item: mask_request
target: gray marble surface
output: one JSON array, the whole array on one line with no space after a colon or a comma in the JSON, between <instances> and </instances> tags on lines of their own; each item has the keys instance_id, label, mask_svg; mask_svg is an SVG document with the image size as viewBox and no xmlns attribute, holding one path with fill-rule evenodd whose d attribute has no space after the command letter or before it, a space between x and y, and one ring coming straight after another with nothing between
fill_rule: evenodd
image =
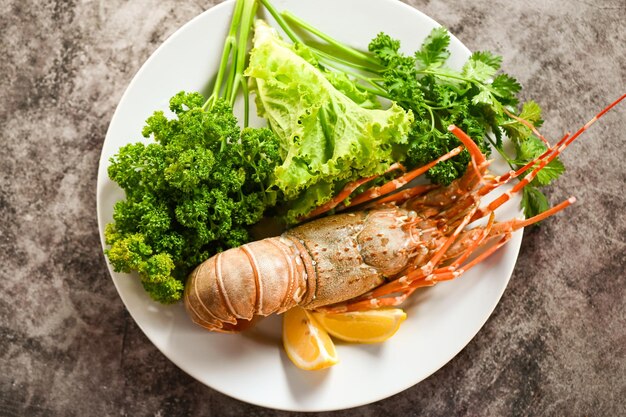
<instances>
[{"instance_id":1,"label":"gray marble surface","mask_svg":"<svg viewBox=\"0 0 626 417\"><path fill-rule=\"evenodd\" d=\"M0 0L0 312L0 416L201 416L283 416L295 414L256 407L225 396L193 380L169 361L152 345L127 313L108 275L99 242L95 212L96 171L105 133L117 102L136 71L163 40L190 19L217 2L203 0L67 1ZM626 416L626 277L625 160L626 102L599 123L563 157L569 172L548 191L554 203L574 193L580 204L525 233L518 264L504 296L486 325L461 353L427 380L384 401L335 414L347 416L555 415ZM536 99L545 109L545 135L556 139L563 131L575 129L626 90L626 3L622 0L512 1L410 0L411 4L450 28L471 50L488 49L504 56L504 68L524 84L524 97Z\"/></svg>"}]
</instances>

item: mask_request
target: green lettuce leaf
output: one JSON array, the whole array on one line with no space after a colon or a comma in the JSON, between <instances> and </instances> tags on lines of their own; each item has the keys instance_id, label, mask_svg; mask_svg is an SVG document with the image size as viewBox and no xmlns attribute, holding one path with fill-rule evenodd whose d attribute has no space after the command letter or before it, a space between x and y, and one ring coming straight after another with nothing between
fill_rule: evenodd
<instances>
[{"instance_id":1,"label":"green lettuce leaf","mask_svg":"<svg viewBox=\"0 0 626 417\"><path fill-rule=\"evenodd\" d=\"M250 79L251 88L255 92L257 108L260 116L265 118L280 140L285 162L275 170L275 184L292 203L287 218L290 223L299 216L328 201L346 182L384 172L394 160L395 151L406 143L413 115L394 103L386 110L365 108L355 96L350 97L334 87L322 70L303 57L302 44L295 47L283 41L275 31L262 21L257 21L249 65L245 73Z\"/></svg>"}]
</instances>

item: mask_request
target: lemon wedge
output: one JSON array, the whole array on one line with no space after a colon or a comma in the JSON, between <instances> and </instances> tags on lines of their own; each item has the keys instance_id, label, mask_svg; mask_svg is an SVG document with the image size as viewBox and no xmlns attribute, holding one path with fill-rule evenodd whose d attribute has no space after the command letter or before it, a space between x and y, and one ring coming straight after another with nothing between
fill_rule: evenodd
<instances>
[{"instance_id":1,"label":"lemon wedge","mask_svg":"<svg viewBox=\"0 0 626 417\"><path fill-rule=\"evenodd\" d=\"M341 313L329 313L313 312L315 318L324 329L332 336L344 341L359 343L379 343L388 339L396 333L402 323L406 318L406 314L402 309L394 308L388 308L384 309Z\"/></svg>"},{"instance_id":2,"label":"lemon wedge","mask_svg":"<svg viewBox=\"0 0 626 417\"><path fill-rule=\"evenodd\" d=\"M283 344L286 352L291 361L298 367L305 370L317 370L329 367L338 363L338 359L334 344L328 334L319 324L310 312L300 307L295 307L284 313L283 322Z\"/></svg>"}]
</instances>

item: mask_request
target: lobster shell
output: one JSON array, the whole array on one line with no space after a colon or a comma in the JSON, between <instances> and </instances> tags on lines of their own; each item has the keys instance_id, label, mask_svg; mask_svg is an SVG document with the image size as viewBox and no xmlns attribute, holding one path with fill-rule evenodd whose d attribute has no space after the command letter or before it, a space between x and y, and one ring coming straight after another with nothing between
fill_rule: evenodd
<instances>
[{"instance_id":1,"label":"lobster shell","mask_svg":"<svg viewBox=\"0 0 626 417\"><path fill-rule=\"evenodd\" d=\"M226 332L240 331L247 327L255 316L266 316L273 313L281 313L295 306L308 291L307 277L312 265L305 265L300 252L299 244L283 237L276 237L254 242L217 254L198 266L189 277L184 296L186 307L194 322L208 329Z\"/></svg>"},{"instance_id":2,"label":"lobster shell","mask_svg":"<svg viewBox=\"0 0 626 417\"><path fill-rule=\"evenodd\" d=\"M385 278L405 266L409 261L412 245L408 229L400 227L407 217L406 209L394 208L336 215L316 220L291 229L280 236L249 243L218 254L207 260L194 270L187 281L184 298L187 310L194 322L210 330L226 332L236 332L248 327L253 318L283 312L297 305L310 309L345 301L361 294L381 284Z\"/></svg>"}]
</instances>

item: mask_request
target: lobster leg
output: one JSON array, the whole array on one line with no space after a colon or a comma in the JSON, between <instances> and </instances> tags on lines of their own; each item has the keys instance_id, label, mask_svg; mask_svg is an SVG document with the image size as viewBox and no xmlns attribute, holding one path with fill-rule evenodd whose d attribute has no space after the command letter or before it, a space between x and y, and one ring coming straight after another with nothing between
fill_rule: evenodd
<instances>
[{"instance_id":1,"label":"lobster leg","mask_svg":"<svg viewBox=\"0 0 626 417\"><path fill-rule=\"evenodd\" d=\"M469 258L474 251L481 245L482 245L486 238L488 238L491 232L493 226L495 222L495 213L492 213L487 224L481 231L479 235L475 236L469 238L470 243L461 254L450 266L454 268L458 267ZM455 255L450 256L454 257Z\"/></svg>"},{"instance_id":2,"label":"lobster leg","mask_svg":"<svg viewBox=\"0 0 626 417\"><path fill-rule=\"evenodd\" d=\"M427 192L440 187L440 185L436 184L426 184L422 185L417 185L397 193L394 193L380 199L372 202L364 208L369 208L376 205L390 203L401 204L409 200L420 196Z\"/></svg>"},{"instance_id":3,"label":"lobster leg","mask_svg":"<svg viewBox=\"0 0 626 417\"><path fill-rule=\"evenodd\" d=\"M461 266L456 266L453 268L445 267L435 271L428 276L422 279L415 279L411 280L411 276L409 274L407 281L409 282L408 286L411 290L411 292L418 288L434 285L439 282L455 279L494 253L506 243L509 241L512 235L509 233L505 233L497 243L493 245L469 262Z\"/></svg>"},{"instance_id":4,"label":"lobster leg","mask_svg":"<svg viewBox=\"0 0 626 417\"><path fill-rule=\"evenodd\" d=\"M381 186L371 188L356 196L350 201L349 205L343 205L339 206L338 211L373 200L384 195L390 194L399 189L414 179L423 174L437 164L458 155L462 151L464 147L468 149L470 153L474 170L476 177L482 180L482 172L487 166L486 161L484 156L474 141L456 126L451 126L450 129L459 139L464 145L455 148L433 161L421 167L415 169ZM397 196L391 195L384 199L379 203L406 201L438 187L431 185L425 186L417 186L413 191L409 190L404 191ZM338 204L337 200L342 201L357 187L353 187L346 195L343 191L340 195L327 204L333 206L327 209L318 208L312 212L315 216L329 210ZM465 177L465 182L472 183L476 181ZM453 200L456 198L452 197L448 200ZM306 217L314 217L311 214ZM462 180L461 184L465 185Z\"/></svg>"},{"instance_id":5,"label":"lobster leg","mask_svg":"<svg viewBox=\"0 0 626 417\"><path fill-rule=\"evenodd\" d=\"M570 137L570 133L568 131L555 146L554 148L548 148L545 152L522 167L515 171L510 171L500 176L496 177L485 186L479 190L479 195L484 196L496 188L506 183L512 179L518 177L527 171L532 167L545 158L550 156L553 151L562 144Z\"/></svg>"},{"instance_id":6,"label":"lobster leg","mask_svg":"<svg viewBox=\"0 0 626 417\"><path fill-rule=\"evenodd\" d=\"M444 257L450 247L462 232L465 227L469 224L477 209L478 199L475 192L470 192L463 197L464 202L462 214L463 218L458 222L451 223L455 230L435 253L431 259L421 268L427 275L437 266ZM476 144L465 133L455 126L451 124L450 130L466 145L470 152L476 178L482 180L482 176L481 172L485 170L489 163L481 152ZM463 183L466 178L475 176L466 173L459 183ZM456 199L451 198L453 202Z\"/></svg>"},{"instance_id":7,"label":"lobster leg","mask_svg":"<svg viewBox=\"0 0 626 417\"><path fill-rule=\"evenodd\" d=\"M440 268L432 272L432 274L439 274L447 272L453 272L463 264L479 246L481 246L490 233L495 221L495 215L492 215L488 223L484 229L481 229L480 234L470 238L470 245L466 247L462 255L457 258L453 263L446 267ZM381 296L397 291L405 291L410 287L410 283L424 278L428 276L422 269L414 269L402 277L386 284L386 288L380 287L370 292L371 298L375 298Z\"/></svg>"},{"instance_id":8,"label":"lobster leg","mask_svg":"<svg viewBox=\"0 0 626 417\"><path fill-rule=\"evenodd\" d=\"M333 209L349 196L350 194L360 186L378 177L380 175L374 175L369 177L360 179L349 183L332 199L326 203L316 208L305 216L301 217L297 220L301 221L318 216ZM393 163L390 167L385 173L385 174L398 169L405 169L398 163Z\"/></svg>"},{"instance_id":9,"label":"lobster leg","mask_svg":"<svg viewBox=\"0 0 626 417\"><path fill-rule=\"evenodd\" d=\"M435 160L421 167L419 167L381 186L371 188L356 196L351 200L349 205L352 206L364 203L397 190L419 176L423 174L437 164L458 155L462 150L464 146L459 146ZM344 209L349 206L341 206L340 209Z\"/></svg>"},{"instance_id":10,"label":"lobster leg","mask_svg":"<svg viewBox=\"0 0 626 417\"><path fill-rule=\"evenodd\" d=\"M470 153L471 157L472 166L475 172L480 179L481 176L481 172L478 167L486 162L486 159L474 141L463 131L455 125L450 125L447 130L452 133L466 146Z\"/></svg>"},{"instance_id":11,"label":"lobster leg","mask_svg":"<svg viewBox=\"0 0 626 417\"><path fill-rule=\"evenodd\" d=\"M462 267L461 264L467 260L478 248L485 245L487 240L502 235L510 237L513 232L543 220L553 215L576 202L576 197L571 197L555 206L531 218L522 220L516 219L506 222L494 224L495 215L491 213L489 221L483 232L477 239L477 244L471 244L463 254L449 266L437 269L429 275L439 275L437 282L445 279L447 273L454 273L456 277L483 260L505 243L497 244L469 262ZM410 283L424 277L424 274L420 275L413 272L407 275L406 279L398 279ZM419 285L415 288L418 288L425 285ZM429 281L428 277L423 280ZM447 278L452 279L453 277Z\"/></svg>"}]
</instances>

